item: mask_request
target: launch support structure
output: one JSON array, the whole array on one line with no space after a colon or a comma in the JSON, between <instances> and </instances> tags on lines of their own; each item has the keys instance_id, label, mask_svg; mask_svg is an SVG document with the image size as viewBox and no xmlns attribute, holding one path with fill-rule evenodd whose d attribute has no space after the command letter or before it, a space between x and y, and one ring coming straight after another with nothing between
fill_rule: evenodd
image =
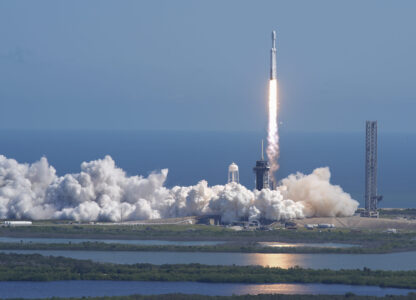
<instances>
[{"instance_id":1,"label":"launch support structure","mask_svg":"<svg viewBox=\"0 0 416 300\"><path fill-rule=\"evenodd\" d=\"M268 161L264 159L264 146L263 141L262 139L261 159L256 161L256 165L253 169L253 170L255 174L255 185L257 190L261 190L264 188L269 188L269 171L270 169Z\"/></svg>"},{"instance_id":2,"label":"launch support structure","mask_svg":"<svg viewBox=\"0 0 416 300\"><path fill-rule=\"evenodd\" d=\"M377 206L378 202L382 200L382 196L377 195L377 121L366 121L366 134L365 157L365 210L362 216L369 217L378 217L378 213Z\"/></svg>"}]
</instances>

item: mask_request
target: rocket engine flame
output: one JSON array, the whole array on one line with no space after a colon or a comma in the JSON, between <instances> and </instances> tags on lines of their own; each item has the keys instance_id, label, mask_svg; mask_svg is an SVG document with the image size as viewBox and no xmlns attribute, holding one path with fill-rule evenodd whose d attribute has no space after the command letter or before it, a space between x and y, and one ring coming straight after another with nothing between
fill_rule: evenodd
<instances>
[{"instance_id":1,"label":"rocket engine flame","mask_svg":"<svg viewBox=\"0 0 416 300\"><path fill-rule=\"evenodd\" d=\"M279 166L278 162L279 154L279 142L278 125L278 121L277 121L279 105L277 91L277 81L278 80L274 79L269 81L269 85L268 118L268 136L267 140L268 140L267 154L269 161L270 165L270 169L271 175L278 170ZM271 180L274 180L273 176Z\"/></svg>"},{"instance_id":2,"label":"rocket engine flame","mask_svg":"<svg viewBox=\"0 0 416 300\"><path fill-rule=\"evenodd\" d=\"M269 89L268 112L268 135L267 139L268 143L267 150L266 150L270 166L270 177L273 183L275 183L274 172L276 172L279 168L278 160L279 156L279 144L278 123L277 119L279 106L277 88L277 80L272 78L269 82Z\"/></svg>"}]
</instances>

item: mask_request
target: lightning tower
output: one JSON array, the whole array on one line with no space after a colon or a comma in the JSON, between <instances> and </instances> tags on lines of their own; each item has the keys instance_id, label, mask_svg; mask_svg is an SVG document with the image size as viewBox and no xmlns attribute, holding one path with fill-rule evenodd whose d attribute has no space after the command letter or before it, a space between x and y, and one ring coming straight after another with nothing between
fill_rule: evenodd
<instances>
[{"instance_id":1,"label":"lightning tower","mask_svg":"<svg viewBox=\"0 0 416 300\"><path fill-rule=\"evenodd\" d=\"M362 216L371 217L378 217L377 206L378 202L382 200L382 196L377 195L377 121L366 121L366 136L365 159L365 211Z\"/></svg>"}]
</instances>

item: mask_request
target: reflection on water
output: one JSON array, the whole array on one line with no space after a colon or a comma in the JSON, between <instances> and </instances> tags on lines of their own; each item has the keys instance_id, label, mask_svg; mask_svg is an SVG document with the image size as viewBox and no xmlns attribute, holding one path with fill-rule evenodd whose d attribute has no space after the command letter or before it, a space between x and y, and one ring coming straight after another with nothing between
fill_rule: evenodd
<instances>
[{"instance_id":1,"label":"reflection on water","mask_svg":"<svg viewBox=\"0 0 416 300\"><path fill-rule=\"evenodd\" d=\"M276 247L280 248L291 247L305 247L326 248L347 248L360 246L358 245L351 244L333 243L293 243L273 242L259 242L258 244L265 247Z\"/></svg>"},{"instance_id":2,"label":"reflection on water","mask_svg":"<svg viewBox=\"0 0 416 300\"><path fill-rule=\"evenodd\" d=\"M361 269L365 267L377 270L416 270L416 252L405 252L385 254L275 254L253 253L231 253L187 252L145 252L123 251L79 251L57 250L1 250L0 252L9 253L20 253L24 254L37 253L43 255L61 256L79 259L89 259L99 262L106 262L124 264L144 263L157 264L180 264L197 263L211 265L257 265L286 268L297 266L308 268L322 269L326 268L331 269Z\"/></svg>"},{"instance_id":3,"label":"reflection on water","mask_svg":"<svg viewBox=\"0 0 416 300\"><path fill-rule=\"evenodd\" d=\"M386 294L395 295L404 295L412 291L405 289L383 288L375 286L356 286L333 284L235 284L213 283L185 282L157 282L129 281L57 281L53 282L0 282L0 298L34 298L67 297L100 296L116 296L137 294L148 295L174 293L229 296L234 294L238 295L249 294L342 294L349 292L359 295L386 296Z\"/></svg>"},{"instance_id":4,"label":"reflection on water","mask_svg":"<svg viewBox=\"0 0 416 300\"><path fill-rule=\"evenodd\" d=\"M348 292L352 292L357 295L366 295L383 296L391 292L395 293L399 293L403 295L407 294L413 290L408 290L404 291L399 289L383 289L378 287L368 286L354 286L335 284L264 284L259 284L257 285L249 285L239 286L238 291L235 293L240 295L247 294L333 294L331 295L340 294L344 294Z\"/></svg>"},{"instance_id":5,"label":"reflection on water","mask_svg":"<svg viewBox=\"0 0 416 300\"><path fill-rule=\"evenodd\" d=\"M248 265L257 265L273 267L288 268L296 266L301 266L305 265L304 258L303 256L296 255L290 254L266 255L260 253L254 253L249 256L247 261L246 261Z\"/></svg>"},{"instance_id":6,"label":"reflection on water","mask_svg":"<svg viewBox=\"0 0 416 300\"><path fill-rule=\"evenodd\" d=\"M0 242L7 243L42 243L46 244L59 243L65 243L63 244L72 243L97 242L113 244L114 243L118 244L141 245L169 245L192 246L215 245L224 243L226 242L221 241L177 241L155 240L126 240L104 239L88 239L66 238L27 238L5 237L0 237Z\"/></svg>"}]
</instances>

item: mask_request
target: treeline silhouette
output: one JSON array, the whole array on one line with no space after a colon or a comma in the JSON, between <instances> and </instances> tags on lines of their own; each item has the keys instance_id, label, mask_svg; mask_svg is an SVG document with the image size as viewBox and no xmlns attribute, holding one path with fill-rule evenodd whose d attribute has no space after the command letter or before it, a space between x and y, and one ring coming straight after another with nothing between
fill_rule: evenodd
<instances>
[{"instance_id":1,"label":"treeline silhouette","mask_svg":"<svg viewBox=\"0 0 416 300\"><path fill-rule=\"evenodd\" d=\"M259 246L256 242L238 243L230 243L214 245L138 245L97 242L67 243L0 243L0 250L73 250L96 251L146 251L169 252L223 252L246 253L327 253L350 254L376 254L416 250L416 240L403 240L396 241L386 240L382 243L371 246L362 246L358 245L353 247L313 247L309 246L295 247L269 247Z\"/></svg>"},{"instance_id":2,"label":"treeline silhouette","mask_svg":"<svg viewBox=\"0 0 416 300\"><path fill-rule=\"evenodd\" d=\"M58 297L48 298L51 300L124 300L347 300L399 300L416 299L416 294L410 293L407 295L390 295L382 297L372 296L359 296L352 293L347 293L344 295L295 295L273 294L247 295L243 295L239 296L235 295L231 296L213 296L195 295L175 294L153 295L136 295L124 296L102 297L93 297L71 298L56 298Z\"/></svg>"},{"instance_id":3,"label":"treeline silhouette","mask_svg":"<svg viewBox=\"0 0 416 300\"><path fill-rule=\"evenodd\" d=\"M156 265L148 264L136 264L130 265L93 262L89 260L79 260L61 257L47 257L36 254L25 255L21 254L10 254L0 253L0 281L45 281L68 280L114 280L137 281L191 281L225 283L312 283L364 285L387 287L408 288L412 289L416 288L416 271L391 271L371 270L367 268L351 270L305 269L296 267L287 269L252 266L213 266L197 264Z\"/></svg>"}]
</instances>

